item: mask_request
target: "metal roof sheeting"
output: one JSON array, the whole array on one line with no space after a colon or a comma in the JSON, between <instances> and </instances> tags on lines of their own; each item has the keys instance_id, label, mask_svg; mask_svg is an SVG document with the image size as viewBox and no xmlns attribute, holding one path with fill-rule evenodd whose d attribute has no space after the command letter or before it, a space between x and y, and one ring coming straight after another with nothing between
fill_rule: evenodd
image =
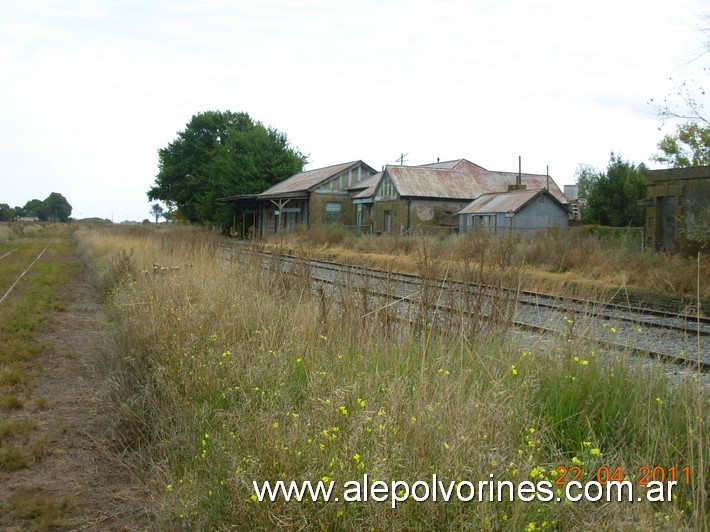
<instances>
[{"instance_id":1,"label":"metal roof sheeting","mask_svg":"<svg viewBox=\"0 0 710 532\"><path fill-rule=\"evenodd\" d=\"M444 198L471 200L487 193L508 192L508 186L516 183L518 174L513 172L501 172L489 171L464 159L415 167L387 165L385 171L391 178L400 196L409 197ZM540 174L530 174L522 173L521 182L529 189L547 188L548 176ZM562 192L551 177L549 179L550 193L563 204L567 202Z\"/></svg>"},{"instance_id":2,"label":"metal roof sheeting","mask_svg":"<svg viewBox=\"0 0 710 532\"><path fill-rule=\"evenodd\" d=\"M439 162L426 164L420 167L436 168L447 169L452 169L462 161L465 159L458 159L456 160Z\"/></svg>"},{"instance_id":3,"label":"metal roof sheeting","mask_svg":"<svg viewBox=\"0 0 710 532\"><path fill-rule=\"evenodd\" d=\"M512 212L516 213L538 196L542 194L549 195L554 201L561 202L555 197L544 189L539 189L535 190L526 190L497 193L485 194L476 199L457 214L467 214L482 215Z\"/></svg>"},{"instance_id":4,"label":"metal roof sheeting","mask_svg":"<svg viewBox=\"0 0 710 532\"><path fill-rule=\"evenodd\" d=\"M379 172L374 175L358 184L357 186L350 187L349 190L354 191L361 190L353 196L353 199L365 199L373 196L376 188L384 172Z\"/></svg>"},{"instance_id":5,"label":"metal roof sheeting","mask_svg":"<svg viewBox=\"0 0 710 532\"><path fill-rule=\"evenodd\" d=\"M294 193L303 193L312 190L328 179L346 171L352 167L356 167L360 164L365 164L359 160L303 172L296 174L273 186L260 194L259 197L274 197L286 195L290 196Z\"/></svg>"}]
</instances>

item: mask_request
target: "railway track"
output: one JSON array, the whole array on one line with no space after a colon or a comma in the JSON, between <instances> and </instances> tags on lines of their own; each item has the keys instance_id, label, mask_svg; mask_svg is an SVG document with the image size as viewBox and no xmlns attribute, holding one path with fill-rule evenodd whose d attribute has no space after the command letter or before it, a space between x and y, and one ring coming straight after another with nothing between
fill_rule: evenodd
<instances>
[{"instance_id":1,"label":"railway track","mask_svg":"<svg viewBox=\"0 0 710 532\"><path fill-rule=\"evenodd\" d=\"M0 305L5 300L15 287L24 276L34 265L42 256L45 252L48 246L45 247L29 264L26 268L22 270L18 277L12 283L6 291L0 293ZM14 250L14 249L9 252L5 253L0 259L4 258L11 254Z\"/></svg>"},{"instance_id":2,"label":"railway track","mask_svg":"<svg viewBox=\"0 0 710 532\"><path fill-rule=\"evenodd\" d=\"M14 248L7 252L1 255L0 254L0 259L3 259L11 254L16 251L17 251L17 248Z\"/></svg>"},{"instance_id":3,"label":"railway track","mask_svg":"<svg viewBox=\"0 0 710 532\"><path fill-rule=\"evenodd\" d=\"M331 294L346 287L371 298L373 306L384 308L396 305L400 306L399 317L426 319L441 319L445 315L464 316L475 319L504 321L518 328L566 336L570 339L590 338L612 349L619 349L708 372L710 368L710 355L709 351L710 321L707 317L639 307L612 302L599 303L577 298L563 297L528 291L521 291L444 279L423 279L415 275L389 272L376 269L284 255L277 255L240 246L241 251L260 254L263 258L262 267L268 267L277 259L285 272L308 274L312 282ZM235 244L229 243L224 247L233 253ZM476 308L470 308L471 301L476 304Z\"/></svg>"}]
</instances>

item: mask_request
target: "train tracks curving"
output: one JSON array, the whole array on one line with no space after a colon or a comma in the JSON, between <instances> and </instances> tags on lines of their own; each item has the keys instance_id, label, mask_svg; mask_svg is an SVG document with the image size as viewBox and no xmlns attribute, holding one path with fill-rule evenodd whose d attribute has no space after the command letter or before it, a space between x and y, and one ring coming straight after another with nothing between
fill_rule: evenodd
<instances>
[{"instance_id":1,"label":"train tracks curving","mask_svg":"<svg viewBox=\"0 0 710 532\"><path fill-rule=\"evenodd\" d=\"M612 349L619 349L708 372L710 368L710 319L702 316L639 307L613 302L600 303L581 299L444 279L424 279L415 275L389 272L376 269L252 250L245 246L239 246L241 251L261 254L263 268L272 267L275 260L286 273L308 275L312 283L332 295L346 287L351 291L370 298L370 304L376 309L399 307L398 315L407 319L439 320L448 318L504 321L520 329L537 331L565 336L572 341L591 339ZM234 250L235 244L225 244L225 249Z\"/></svg>"}]
</instances>

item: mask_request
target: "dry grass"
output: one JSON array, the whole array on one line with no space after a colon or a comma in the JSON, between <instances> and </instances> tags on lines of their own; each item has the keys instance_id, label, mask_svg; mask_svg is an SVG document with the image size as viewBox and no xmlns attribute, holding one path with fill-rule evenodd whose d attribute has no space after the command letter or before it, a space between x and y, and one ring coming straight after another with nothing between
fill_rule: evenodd
<instances>
[{"instance_id":1,"label":"dry grass","mask_svg":"<svg viewBox=\"0 0 710 532\"><path fill-rule=\"evenodd\" d=\"M691 296L695 294L697 269L694 260L677 255L641 251L638 232L621 229L583 227L560 230L551 229L548 233L540 233L530 238L489 237L486 233L445 236L425 236L405 237L394 235L384 235L380 237L358 236L335 227L319 227L307 232L297 231L272 237L267 244L268 248L298 255L357 264L365 264L385 269L392 264L401 272L416 273L416 250L425 245L441 258L449 258L456 264L471 258L472 241L484 241L492 254L506 255L510 263L526 268L525 289L558 293L573 296L592 293L603 300L618 292L638 292L650 294L670 294L674 296ZM710 261L704 260L701 265L701 277L710 279ZM701 295L710 305L710 286L706 282L701 288Z\"/></svg>"},{"instance_id":2,"label":"dry grass","mask_svg":"<svg viewBox=\"0 0 710 532\"><path fill-rule=\"evenodd\" d=\"M504 304L495 329L465 327L465 320L436 320L436 310L424 298L408 317L427 316L400 322L395 304L385 308L356 286L347 286L333 297L312 288L305 263L299 275L285 275L276 260L266 272L254 258L236 255L230 263L219 259L216 236L194 229L111 228L81 231L79 237L88 257L93 257L98 279L114 311L122 360L114 361L115 396L124 446L143 456L164 509L160 525L166 528L222 529L237 526L247 529L291 528L330 529L554 529L701 528L707 520L707 475L697 467L708 462L710 432L700 417L709 404L707 392L694 378L674 385L660 367L629 364L622 356L600 357L592 344L574 344L567 337L518 340L506 327ZM416 481L430 479L433 473L446 480L526 480L555 479L555 468L581 462L587 481L601 465L620 466L633 479L643 464L693 468L693 485L680 487L674 502L621 504L514 502L484 503L405 503L395 510L378 503L255 503L252 481L333 479L340 483L361 478ZM479 237L466 242L468 261L458 257L457 274L475 282L484 277L496 287L518 283L525 274L516 264L516 241L500 247ZM432 279L454 274L452 262L459 245L442 238L422 243L391 240L414 270ZM476 301L461 300L460 308L476 309ZM437 298L435 282L422 289Z\"/></svg>"},{"instance_id":3,"label":"dry grass","mask_svg":"<svg viewBox=\"0 0 710 532\"><path fill-rule=\"evenodd\" d=\"M76 498L70 495L63 495L59 497L50 496L35 492L26 491L13 494L10 498L8 514L13 518L21 520L25 524L31 525L31 530L44 531L52 529L58 526L62 526L64 521L63 516L69 511L77 506Z\"/></svg>"},{"instance_id":4,"label":"dry grass","mask_svg":"<svg viewBox=\"0 0 710 532\"><path fill-rule=\"evenodd\" d=\"M16 396L11 394L4 394L0 396L0 408L7 410L12 410L22 408L24 402Z\"/></svg>"}]
</instances>

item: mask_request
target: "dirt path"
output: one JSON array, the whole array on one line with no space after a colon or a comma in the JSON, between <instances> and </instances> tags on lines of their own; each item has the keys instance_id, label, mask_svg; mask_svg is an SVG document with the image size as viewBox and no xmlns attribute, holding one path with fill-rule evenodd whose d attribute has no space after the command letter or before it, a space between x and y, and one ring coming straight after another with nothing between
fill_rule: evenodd
<instances>
[{"instance_id":1,"label":"dirt path","mask_svg":"<svg viewBox=\"0 0 710 532\"><path fill-rule=\"evenodd\" d=\"M32 466L13 471L0 471L0 530L52 529L73 530L144 530L151 524L150 497L137 474L120 458L111 436L112 421L104 361L112 349L111 330L106 313L95 290L88 282L85 270L79 269L79 274L65 287L66 311L56 313L42 331L38 341L47 348L36 358L43 370L23 393L24 408L13 411L10 418L31 423L27 439L35 442L36 461ZM74 254L70 260L80 261Z\"/></svg>"}]
</instances>

